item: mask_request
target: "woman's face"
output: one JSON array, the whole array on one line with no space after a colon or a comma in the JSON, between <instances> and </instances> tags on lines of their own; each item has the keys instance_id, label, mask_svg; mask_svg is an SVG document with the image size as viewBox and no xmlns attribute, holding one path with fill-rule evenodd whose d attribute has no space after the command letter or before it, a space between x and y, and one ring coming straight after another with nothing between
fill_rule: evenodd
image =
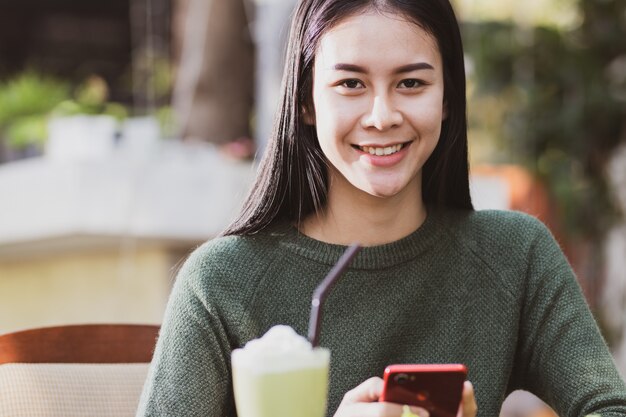
<instances>
[{"instance_id":1,"label":"woman's face","mask_svg":"<svg viewBox=\"0 0 626 417\"><path fill-rule=\"evenodd\" d=\"M346 18L322 36L315 57L313 81L313 95L314 113L307 116L307 123L315 124L321 148L331 164L330 193L360 191L379 197L390 197L405 193L421 193L421 169L438 142L442 121L445 116L443 71L441 57L435 39L414 23L400 16L370 12Z\"/></svg>"}]
</instances>

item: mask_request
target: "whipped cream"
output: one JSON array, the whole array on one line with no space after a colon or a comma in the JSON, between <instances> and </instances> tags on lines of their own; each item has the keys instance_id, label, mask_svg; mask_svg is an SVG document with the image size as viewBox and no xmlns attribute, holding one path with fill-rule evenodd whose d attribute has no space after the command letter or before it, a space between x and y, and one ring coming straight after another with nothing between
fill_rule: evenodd
<instances>
[{"instance_id":1,"label":"whipped cream","mask_svg":"<svg viewBox=\"0 0 626 417\"><path fill-rule=\"evenodd\" d=\"M260 338L249 341L243 348L235 349L232 353L232 361L233 367L245 368L263 373L268 372L284 372L284 371L328 366L329 356L329 350L322 348L313 348L307 339L297 334L291 326L277 325L270 329Z\"/></svg>"}]
</instances>

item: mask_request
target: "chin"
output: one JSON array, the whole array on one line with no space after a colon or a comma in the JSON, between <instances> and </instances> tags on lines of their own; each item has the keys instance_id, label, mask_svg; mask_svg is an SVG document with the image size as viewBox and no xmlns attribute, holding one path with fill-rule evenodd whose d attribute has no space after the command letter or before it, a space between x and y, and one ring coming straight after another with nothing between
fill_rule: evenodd
<instances>
[{"instance_id":1,"label":"chin","mask_svg":"<svg viewBox=\"0 0 626 417\"><path fill-rule=\"evenodd\" d=\"M402 189L401 187L390 187L369 187L366 189L364 189L365 192L375 197L383 198L387 198L392 197L398 194Z\"/></svg>"}]
</instances>

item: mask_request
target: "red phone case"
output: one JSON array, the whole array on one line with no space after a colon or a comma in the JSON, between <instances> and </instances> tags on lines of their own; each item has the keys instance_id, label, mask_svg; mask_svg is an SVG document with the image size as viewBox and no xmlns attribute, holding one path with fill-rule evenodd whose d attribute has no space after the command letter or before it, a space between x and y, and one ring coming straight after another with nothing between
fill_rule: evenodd
<instances>
[{"instance_id":1,"label":"red phone case","mask_svg":"<svg viewBox=\"0 0 626 417\"><path fill-rule=\"evenodd\" d=\"M431 417L455 417L462 397L463 384L467 375L467 369L465 365L459 364L397 364L388 366L384 373L384 389L379 401L384 401L421 407L429 411Z\"/></svg>"}]
</instances>

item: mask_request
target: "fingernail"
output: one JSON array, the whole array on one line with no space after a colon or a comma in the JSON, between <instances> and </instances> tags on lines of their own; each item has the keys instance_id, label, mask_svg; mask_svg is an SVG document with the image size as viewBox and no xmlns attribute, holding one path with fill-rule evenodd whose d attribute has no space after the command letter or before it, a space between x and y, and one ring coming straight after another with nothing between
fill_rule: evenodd
<instances>
[{"instance_id":1,"label":"fingernail","mask_svg":"<svg viewBox=\"0 0 626 417\"><path fill-rule=\"evenodd\" d=\"M415 407L411 407L407 405L403 405L403 412L401 416L402 417L429 417L429 412L426 410L421 408Z\"/></svg>"},{"instance_id":2,"label":"fingernail","mask_svg":"<svg viewBox=\"0 0 626 417\"><path fill-rule=\"evenodd\" d=\"M416 415L420 417L428 417L430 416L429 412L425 409L416 407L411 407L411 410L414 415Z\"/></svg>"}]
</instances>

